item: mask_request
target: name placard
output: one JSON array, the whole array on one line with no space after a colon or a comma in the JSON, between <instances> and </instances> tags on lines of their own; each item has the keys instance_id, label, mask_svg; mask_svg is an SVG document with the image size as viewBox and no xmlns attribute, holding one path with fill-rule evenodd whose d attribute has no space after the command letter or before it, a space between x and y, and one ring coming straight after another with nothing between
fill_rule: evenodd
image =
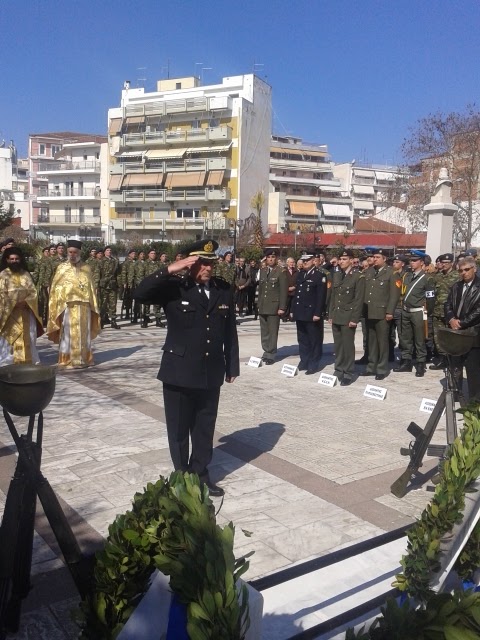
<instances>
[{"instance_id":1,"label":"name placard","mask_svg":"<svg viewBox=\"0 0 480 640\"><path fill-rule=\"evenodd\" d=\"M437 402L438 401L425 398L422 398L421 404L419 410L423 412L432 413Z\"/></svg>"},{"instance_id":2,"label":"name placard","mask_svg":"<svg viewBox=\"0 0 480 640\"><path fill-rule=\"evenodd\" d=\"M262 366L262 359L258 357L251 356L249 360L246 364L251 367L258 368Z\"/></svg>"},{"instance_id":3,"label":"name placard","mask_svg":"<svg viewBox=\"0 0 480 640\"><path fill-rule=\"evenodd\" d=\"M363 396L371 398L378 400L384 400L387 394L387 390L388 389L368 384L366 386Z\"/></svg>"},{"instance_id":4,"label":"name placard","mask_svg":"<svg viewBox=\"0 0 480 640\"><path fill-rule=\"evenodd\" d=\"M318 384L329 387L334 387L338 380L336 376L327 374L322 372L318 380Z\"/></svg>"},{"instance_id":5,"label":"name placard","mask_svg":"<svg viewBox=\"0 0 480 640\"><path fill-rule=\"evenodd\" d=\"M281 374L285 375L287 377L294 377L298 372L298 367L294 365L284 364L281 370Z\"/></svg>"}]
</instances>

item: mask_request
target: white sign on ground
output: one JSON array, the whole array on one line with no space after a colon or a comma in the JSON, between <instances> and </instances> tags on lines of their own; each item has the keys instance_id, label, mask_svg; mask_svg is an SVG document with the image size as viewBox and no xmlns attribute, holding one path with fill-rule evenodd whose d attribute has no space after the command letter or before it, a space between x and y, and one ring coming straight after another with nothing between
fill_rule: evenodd
<instances>
[{"instance_id":1,"label":"white sign on ground","mask_svg":"<svg viewBox=\"0 0 480 640\"><path fill-rule=\"evenodd\" d=\"M247 361L247 365L256 368L258 368L262 366L262 359L258 357L251 356L248 362Z\"/></svg>"},{"instance_id":2,"label":"white sign on ground","mask_svg":"<svg viewBox=\"0 0 480 640\"><path fill-rule=\"evenodd\" d=\"M294 377L298 372L298 367L294 365L284 364L281 370L281 374L285 375L287 377Z\"/></svg>"},{"instance_id":3,"label":"white sign on ground","mask_svg":"<svg viewBox=\"0 0 480 640\"><path fill-rule=\"evenodd\" d=\"M438 401L425 398L422 398L421 404L419 410L423 412L432 413L437 402Z\"/></svg>"},{"instance_id":4,"label":"white sign on ground","mask_svg":"<svg viewBox=\"0 0 480 640\"><path fill-rule=\"evenodd\" d=\"M388 389L368 384L367 383L363 396L371 398L378 400L385 400L386 395Z\"/></svg>"},{"instance_id":5,"label":"white sign on ground","mask_svg":"<svg viewBox=\"0 0 480 640\"><path fill-rule=\"evenodd\" d=\"M330 375L322 372L318 380L318 384L329 387L334 387L337 382L337 377L333 375Z\"/></svg>"}]
</instances>

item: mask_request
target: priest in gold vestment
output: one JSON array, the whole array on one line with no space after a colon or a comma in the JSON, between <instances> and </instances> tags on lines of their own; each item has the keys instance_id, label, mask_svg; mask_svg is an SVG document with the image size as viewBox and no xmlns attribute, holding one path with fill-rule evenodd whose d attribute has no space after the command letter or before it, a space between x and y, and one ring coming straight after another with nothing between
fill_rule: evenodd
<instances>
[{"instance_id":1,"label":"priest in gold vestment","mask_svg":"<svg viewBox=\"0 0 480 640\"><path fill-rule=\"evenodd\" d=\"M36 338L44 333L38 311L37 292L21 250L15 247L10 247L3 252L0 265L0 366L23 363L30 364L39 364L39 358L36 346Z\"/></svg>"},{"instance_id":2,"label":"priest in gold vestment","mask_svg":"<svg viewBox=\"0 0 480 640\"><path fill-rule=\"evenodd\" d=\"M59 346L59 355L58 366L63 369L81 369L94 364L91 343L94 338L99 334L100 328L99 310L90 267L81 261L81 242L69 239L67 247L67 261L58 265L55 272L50 289L49 312L47 331L48 338Z\"/></svg>"}]
</instances>

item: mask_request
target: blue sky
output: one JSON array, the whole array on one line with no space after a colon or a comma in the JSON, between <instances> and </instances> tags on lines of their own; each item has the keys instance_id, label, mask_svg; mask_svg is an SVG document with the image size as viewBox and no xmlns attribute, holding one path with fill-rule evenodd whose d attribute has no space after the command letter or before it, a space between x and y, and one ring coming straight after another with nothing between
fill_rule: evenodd
<instances>
[{"instance_id":1,"label":"blue sky","mask_svg":"<svg viewBox=\"0 0 480 640\"><path fill-rule=\"evenodd\" d=\"M480 65L480 3L476 0L244 0L237 2L210 0L41 0L3 0L0 4L2 98L0 104L0 138L14 139L21 156L26 154L28 133L67 130L105 134L108 107L118 106L123 80L128 79L153 91L157 78L166 77L168 67L172 78L202 71L205 84L217 83L224 76L253 72L253 67L273 87L274 133L287 133L327 145L334 161L357 160L384 164L401 161L400 146L410 124L430 112L462 109L468 102L478 102Z\"/></svg>"}]
</instances>

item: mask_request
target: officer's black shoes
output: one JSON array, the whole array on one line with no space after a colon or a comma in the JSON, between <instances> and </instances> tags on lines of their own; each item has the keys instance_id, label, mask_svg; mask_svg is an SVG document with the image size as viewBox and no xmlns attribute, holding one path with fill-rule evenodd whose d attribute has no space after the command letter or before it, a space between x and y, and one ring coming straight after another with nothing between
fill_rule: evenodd
<instances>
[{"instance_id":1,"label":"officer's black shoes","mask_svg":"<svg viewBox=\"0 0 480 640\"><path fill-rule=\"evenodd\" d=\"M121 328L114 319L113 321L112 319L111 324L111 328L115 329L119 329Z\"/></svg>"},{"instance_id":2,"label":"officer's black shoes","mask_svg":"<svg viewBox=\"0 0 480 640\"><path fill-rule=\"evenodd\" d=\"M402 359L399 364L399 365L393 368L394 373L395 372L412 372L413 367L412 362L413 361L409 360Z\"/></svg>"},{"instance_id":3,"label":"officer's black shoes","mask_svg":"<svg viewBox=\"0 0 480 640\"><path fill-rule=\"evenodd\" d=\"M272 365L274 364L274 360L272 359L266 358L262 358L262 360L265 364L266 365Z\"/></svg>"},{"instance_id":4,"label":"officer's black shoes","mask_svg":"<svg viewBox=\"0 0 480 640\"><path fill-rule=\"evenodd\" d=\"M157 319L156 322L156 327L165 328L166 328L166 325L159 319Z\"/></svg>"},{"instance_id":5,"label":"officer's black shoes","mask_svg":"<svg viewBox=\"0 0 480 640\"><path fill-rule=\"evenodd\" d=\"M364 355L361 359L355 360L355 364L364 365L368 364L368 356Z\"/></svg>"},{"instance_id":6,"label":"officer's black shoes","mask_svg":"<svg viewBox=\"0 0 480 640\"><path fill-rule=\"evenodd\" d=\"M304 365L300 363L298 366L298 371L303 371L307 370L307 366Z\"/></svg>"},{"instance_id":7,"label":"officer's black shoes","mask_svg":"<svg viewBox=\"0 0 480 640\"><path fill-rule=\"evenodd\" d=\"M387 374L376 374L375 376L375 380L377 381L381 381L385 379L387 376Z\"/></svg>"},{"instance_id":8,"label":"officer's black shoes","mask_svg":"<svg viewBox=\"0 0 480 640\"><path fill-rule=\"evenodd\" d=\"M437 371L446 369L445 368L445 362L443 359L429 366L429 370Z\"/></svg>"},{"instance_id":9,"label":"officer's black shoes","mask_svg":"<svg viewBox=\"0 0 480 640\"><path fill-rule=\"evenodd\" d=\"M366 372L361 372L357 375L362 376L373 376L376 374L372 372L364 371Z\"/></svg>"},{"instance_id":10,"label":"officer's black shoes","mask_svg":"<svg viewBox=\"0 0 480 640\"><path fill-rule=\"evenodd\" d=\"M426 367L425 363L423 362L418 362L416 366L416 371L415 376L418 377L422 377L425 375Z\"/></svg>"},{"instance_id":11,"label":"officer's black shoes","mask_svg":"<svg viewBox=\"0 0 480 640\"><path fill-rule=\"evenodd\" d=\"M353 379L351 378L342 378L340 381L340 386L348 386L352 384L353 383Z\"/></svg>"},{"instance_id":12,"label":"officer's black shoes","mask_svg":"<svg viewBox=\"0 0 480 640\"><path fill-rule=\"evenodd\" d=\"M225 492L222 488L217 485L216 485L211 481L209 480L205 482L205 484L209 491L210 496L215 497L220 497L224 496Z\"/></svg>"},{"instance_id":13,"label":"officer's black shoes","mask_svg":"<svg viewBox=\"0 0 480 640\"><path fill-rule=\"evenodd\" d=\"M148 328L149 320L149 318L144 318L141 324L141 328Z\"/></svg>"},{"instance_id":14,"label":"officer's black shoes","mask_svg":"<svg viewBox=\"0 0 480 640\"><path fill-rule=\"evenodd\" d=\"M319 372L319 369L309 369L304 373L307 375L313 375Z\"/></svg>"}]
</instances>

